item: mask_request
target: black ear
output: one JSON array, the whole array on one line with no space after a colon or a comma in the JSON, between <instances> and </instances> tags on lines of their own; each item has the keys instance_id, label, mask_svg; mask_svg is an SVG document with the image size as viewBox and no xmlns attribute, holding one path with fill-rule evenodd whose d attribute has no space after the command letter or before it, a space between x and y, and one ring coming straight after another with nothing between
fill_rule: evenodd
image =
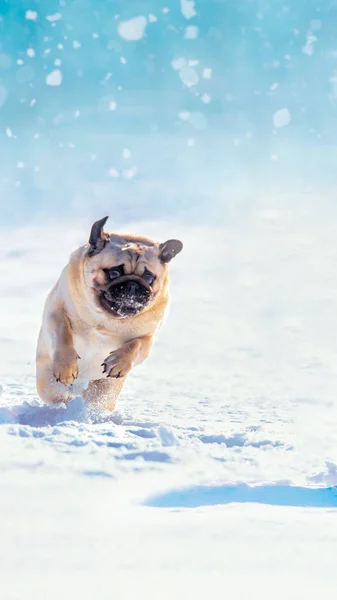
<instances>
[{"instance_id":1,"label":"black ear","mask_svg":"<svg viewBox=\"0 0 337 600\"><path fill-rule=\"evenodd\" d=\"M160 250L159 257L162 263L166 263L170 262L172 258L174 258L183 248L183 244L181 241L174 239L166 241L165 243L160 244L159 249Z\"/></svg>"},{"instance_id":2,"label":"black ear","mask_svg":"<svg viewBox=\"0 0 337 600\"><path fill-rule=\"evenodd\" d=\"M107 216L102 219L95 222L92 227L90 235L89 242L90 247L88 252L89 256L93 256L98 253L102 251L107 242L109 238L108 234L104 232L104 226L109 217Z\"/></svg>"}]
</instances>

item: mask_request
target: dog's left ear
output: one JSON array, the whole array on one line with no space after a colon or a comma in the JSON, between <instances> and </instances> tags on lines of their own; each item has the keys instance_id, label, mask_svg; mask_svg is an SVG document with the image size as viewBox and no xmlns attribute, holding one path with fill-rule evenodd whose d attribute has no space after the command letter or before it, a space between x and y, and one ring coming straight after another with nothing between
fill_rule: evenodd
<instances>
[{"instance_id":1,"label":"dog's left ear","mask_svg":"<svg viewBox=\"0 0 337 600\"><path fill-rule=\"evenodd\" d=\"M89 244L90 246L88 254L89 256L93 256L97 254L102 251L109 239L109 235L104 231L104 226L109 217L107 216L102 219L95 222L92 227L89 240Z\"/></svg>"},{"instance_id":2,"label":"dog's left ear","mask_svg":"<svg viewBox=\"0 0 337 600\"><path fill-rule=\"evenodd\" d=\"M159 249L160 250L159 257L162 263L166 263L170 262L172 258L173 258L179 253L180 253L183 248L183 244L180 240L172 239L160 244Z\"/></svg>"}]
</instances>

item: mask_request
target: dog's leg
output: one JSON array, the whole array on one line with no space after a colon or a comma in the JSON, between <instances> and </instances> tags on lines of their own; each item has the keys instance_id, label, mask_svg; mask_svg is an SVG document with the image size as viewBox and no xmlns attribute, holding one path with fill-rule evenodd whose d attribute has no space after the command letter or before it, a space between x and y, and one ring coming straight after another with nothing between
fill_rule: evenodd
<instances>
[{"instance_id":1,"label":"dog's leg","mask_svg":"<svg viewBox=\"0 0 337 600\"><path fill-rule=\"evenodd\" d=\"M84 399L92 404L96 404L110 411L115 410L116 403L125 382L125 379L113 379L103 378L105 379L94 380L90 382L87 389L83 395Z\"/></svg>"},{"instance_id":2,"label":"dog's leg","mask_svg":"<svg viewBox=\"0 0 337 600\"><path fill-rule=\"evenodd\" d=\"M37 357L36 364L36 374L37 390L41 400L47 404L57 404L71 400L75 396L72 393L70 388L56 381L53 372L53 363L48 355L42 356L41 355Z\"/></svg>"},{"instance_id":3,"label":"dog's leg","mask_svg":"<svg viewBox=\"0 0 337 600\"><path fill-rule=\"evenodd\" d=\"M115 351L111 352L102 365L103 371L108 377L119 378L123 378L130 372L133 367L142 363L146 359L150 352L153 340L152 336L144 336L125 343Z\"/></svg>"},{"instance_id":4,"label":"dog's leg","mask_svg":"<svg viewBox=\"0 0 337 600\"><path fill-rule=\"evenodd\" d=\"M47 346L43 341L43 334L40 335L36 360L36 367L37 389L40 397L46 404L53 404L62 402L66 402L75 396L72 392L71 385L78 376L78 370L77 361L78 357L73 345L73 337L70 322L61 306L58 306L49 316L45 335L49 336L52 349L50 354L50 345Z\"/></svg>"},{"instance_id":5,"label":"dog's leg","mask_svg":"<svg viewBox=\"0 0 337 600\"><path fill-rule=\"evenodd\" d=\"M70 321L61 307L59 310L52 313L49 318L49 329L52 337L54 350L53 355L53 374L57 382L59 382L64 385L71 385L78 377L78 356L74 347L72 331Z\"/></svg>"}]
</instances>

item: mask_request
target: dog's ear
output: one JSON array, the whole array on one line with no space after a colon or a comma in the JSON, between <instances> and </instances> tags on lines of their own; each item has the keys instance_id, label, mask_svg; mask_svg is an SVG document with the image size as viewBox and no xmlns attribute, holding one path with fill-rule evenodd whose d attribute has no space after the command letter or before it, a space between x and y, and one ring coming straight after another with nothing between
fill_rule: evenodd
<instances>
[{"instance_id":1,"label":"dog's ear","mask_svg":"<svg viewBox=\"0 0 337 600\"><path fill-rule=\"evenodd\" d=\"M183 244L180 240L172 239L160 244L159 249L159 257L162 263L166 263L170 262L172 258L173 258L179 253L180 253L183 248Z\"/></svg>"},{"instance_id":2,"label":"dog's ear","mask_svg":"<svg viewBox=\"0 0 337 600\"><path fill-rule=\"evenodd\" d=\"M97 254L102 251L109 239L109 235L104 231L104 226L109 217L107 216L97 221L93 224L90 235L89 242L90 247L88 253L89 256L93 256Z\"/></svg>"}]
</instances>

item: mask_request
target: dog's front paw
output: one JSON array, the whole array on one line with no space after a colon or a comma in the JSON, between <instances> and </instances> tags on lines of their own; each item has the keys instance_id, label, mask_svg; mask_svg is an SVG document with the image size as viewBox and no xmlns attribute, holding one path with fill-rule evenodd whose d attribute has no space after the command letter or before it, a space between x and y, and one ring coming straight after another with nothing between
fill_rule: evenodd
<instances>
[{"instance_id":1,"label":"dog's front paw","mask_svg":"<svg viewBox=\"0 0 337 600\"><path fill-rule=\"evenodd\" d=\"M121 348L111 352L102 364L103 368L103 373L110 377L118 378L125 377L131 370L133 365L132 356L130 353Z\"/></svg>"},{"instance_id":2,"label":"dog's front paw","mask_svg":"<svg viewBox=\"0 0 337 600\"><path fill-rule=\"evenodd\" d=\"M57 381L65 385L70 385L74 383L78 376L78 359L79 357L76 352L73 348L66 348L55 352L53 360L53 374L56 380Z\"/></svg>"}]
</instances>

